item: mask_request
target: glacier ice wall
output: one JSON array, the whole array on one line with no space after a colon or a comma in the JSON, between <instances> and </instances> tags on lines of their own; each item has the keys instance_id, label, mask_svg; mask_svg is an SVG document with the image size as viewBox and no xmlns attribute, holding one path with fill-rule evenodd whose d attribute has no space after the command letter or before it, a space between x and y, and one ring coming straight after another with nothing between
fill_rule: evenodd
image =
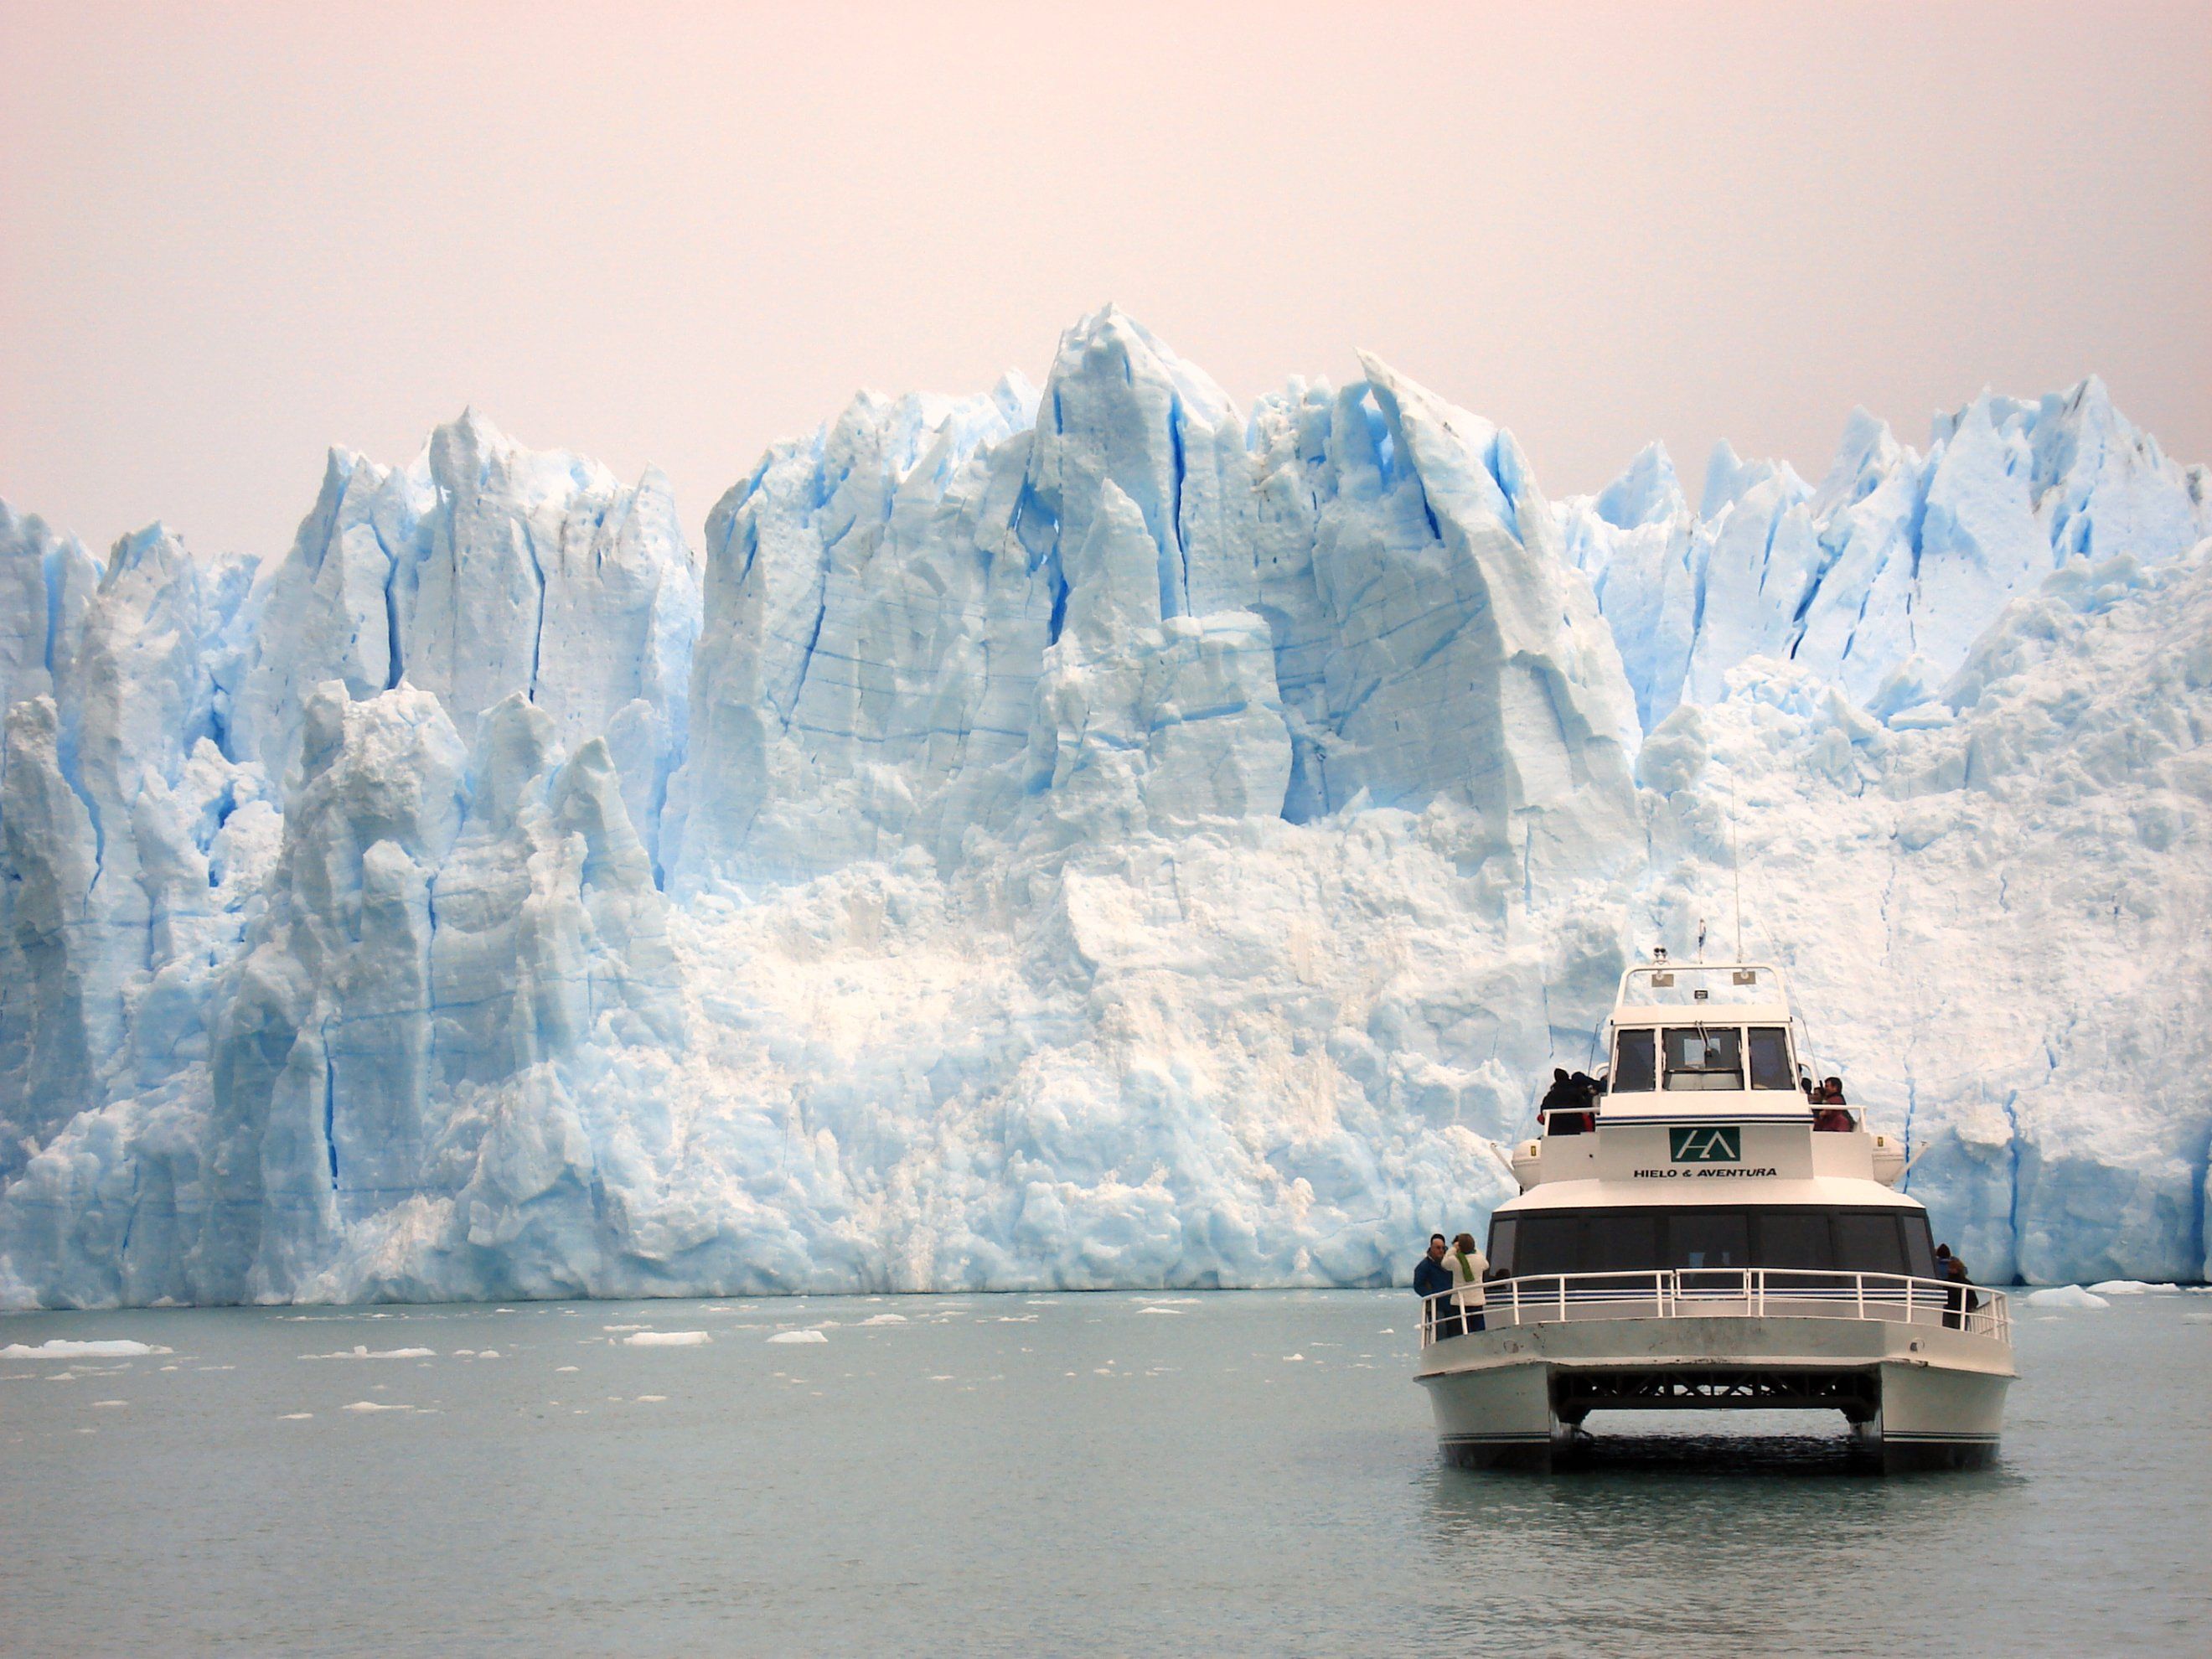
<instances>
[{"instance_id":1,"label":"glacier ice wall","mask_svg":"<svg viewBox=\"0 0 2212 1659\"><path fill-rule=\"evenodd\" d=\"M1295 381L1249 410L1111 307L1067 332L1041 391L1016 375L973 399L861 397L810 439L778 445L715 507L695 556L658 473L629 488L578 457L526 451L471 413L397 470L337 450L293 549L265 568L196 560L158 526L95 560L37 520L0 508L0 1301L31 1304L908 1288L1389 1282L1432 1224L1474 1224L1512 1186L1494 1146L1526 1129L1533 1080L1589 1046L1630 950L1723 924L1740 842L1750 945L1790 964L1833 1061L1921 1155L1910 1180L1984 1275L2196 1277L2204 1263L2203 956L2209 491L2121 420L2096 382L2037 404L1979 398L1917 456L1860 416L1825 483L1717 453L1697 513L1656 446L1597 498L1547 503L1512 438L1369 359L1352 386Z\"/></svg>"},{"instance_id":2,"label":"glacier ice wall","mask_svg":"<svg viewBox=\"0 0 2212 1659\"><path fill-rule=\"evenodd\" d=\"M2203 466L2184 471L2117 412L2102 382L2095 379L2033 403L1984 393L1959 412L1937 417L1927 453L1916 453L1863 410L1852 416L1833 466L1815 489L1782 463L1741 461L1724 441L1709 460L1701 505L1692 512L1663 446L1652 445L1606 490L1558 507L1568 559L1589 577L1626 662L1644 729L1654 727L1680 702L1716 704L1727 695L1727 672L1755 654L1799 662L1878 713L1888 714L1937 695L2002 606L2075 559L2171 559L2212 532L2212 486Z\"/></svg>"}]
</instances>

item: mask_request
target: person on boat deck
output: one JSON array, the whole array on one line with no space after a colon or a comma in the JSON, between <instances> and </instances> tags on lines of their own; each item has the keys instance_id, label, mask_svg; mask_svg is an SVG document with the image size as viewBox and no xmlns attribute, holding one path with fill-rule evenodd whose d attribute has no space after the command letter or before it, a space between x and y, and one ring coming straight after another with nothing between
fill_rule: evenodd
<instances>
[{"instance_id":1,"label":"person on boat deck","mask_svg":"<svg viewBox=\"0 0 2212 1659\"><path fill-rule=\"evenodd\" d=\"M1414 1268L1413 1288L1422 1301L1424 1317L1431 1322L1434 1340L1462 1334L1462 1322L1449 1299L1433 1300L1453 1289L1453 1274L1444 1265L1447 1249L1446 1237L1441 1232L1431 1234L1425 1255Z\"/></svg>"},{"instance_id":2,"label":"person on boat deck","mask_svg":"<svg viewBox=\"0 0 2212 1659\"><path fill-rule=\"evenodd\" d=\"M1571 1076L1565 1068L1555 1068L1553 1081L1540 1107L1540 1114L1551 1134L1572 1134L1589 1132L1595 1128L1593 1104L1600 1085L1585 1073L1577 1072Z\"/></svg>"},{"instance_id":3,"label":"person on boat deck","mask_svg":"<svg viewBox=\"0 0 2212 1659\"><path fill-rule=\"evenodd\" d=\"M1938 1244L1935 1252L1936 1277L1946 1282L1943 1323L1946 1328L1956 1329L1963 1327L1963 1315L1966 1309L1967 1293L1965 1288L1970 1277L1962 1259L1954 1254L1947 1243Z\"/></svg>"},{"instance_id":4,"label":"person on boat deck","mask_svg":"<svg viewBox=\"0 0 2212 1659\"><path fill-rule=\"evenodd\" d=\"M1484 1330L1486 1298L1482 1282L1490 1267L1486 1259L1470 1234L1463 1232L1455 1237L1446 1264L1456 1291L1453 1300L1457 1304L1466 1332L1479 1332Z\"/></svg>"},{"instance_id":5,"label":"person on boat deck","mask_svg":"<svg viewBox=\"0 0 2212 1659\"><path fill-rule=\"evenodd\" d=\"M1834 1132L1849 1132L1856 1127L1855 1119L1847 1109L1839 1078L1830 1077L1813 1097L1815 1130Z\"/></svg>"}]
</instances>

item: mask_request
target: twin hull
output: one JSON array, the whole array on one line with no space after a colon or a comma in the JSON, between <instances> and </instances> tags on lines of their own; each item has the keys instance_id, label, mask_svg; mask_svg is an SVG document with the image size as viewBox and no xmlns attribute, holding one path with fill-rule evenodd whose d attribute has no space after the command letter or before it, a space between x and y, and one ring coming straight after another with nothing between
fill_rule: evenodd
<instances>
[{"instance_id":1,"label":"twin hull","mask_svg":"<svg viewBox=\"0 0 2212 1659\"><path fill-rule=\"evenodd\" d=\"M1825 1407L1841 1411L1852 1425L1854 1449L1889 1473L1920 1468L1976 1468L1991 1460L1999 1438L2006 1389L2014 1374L2008 1345L1984 1335L1924 1325L1816 1317L1723 1316L1578 1320L1511 1326L1443 1339L1425 1349L1416 1378L1429 1391L1444 1456L1459 1466L1548 1468L1574 1445L1573 1433L1588 1411L1598 1409Z\"/></svg>"}]
</instances>

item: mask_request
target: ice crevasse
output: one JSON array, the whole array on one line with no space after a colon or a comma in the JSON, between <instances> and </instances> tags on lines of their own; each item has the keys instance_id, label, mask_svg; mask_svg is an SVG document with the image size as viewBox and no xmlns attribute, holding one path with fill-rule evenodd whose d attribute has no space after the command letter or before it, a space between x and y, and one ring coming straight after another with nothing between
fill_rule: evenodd
<instances>
[{"instance_id":1,"label":"ice crevasse","mask_svg":"<svg viewBox=\"0 0 2212 1659\"><path fill-rule=\"evenodd\" d=\"M1695 510L1656 446L1596 497L1547 502L1512 437L1369 358L1353 386L1297 381L1247 410L1110 307L1065 335L1041 391L1016 374L975 398L860 397L812 436L772 447L687 544L666 483L520 447L471 413L397 470L337 451L291 550L265 564L200 558L155 525L100 562L37 519L0 507L0 1301L13 1305L1395 1281L1432 1225L1475 1225L1512 1185L1494 1147L1527 1131L1535 1079L1579 1063L1630 954L1729 927L1740 874L1747 947L1790 969L1827 1066L1919 1154L1908 1181L1983 1278L2174 1279L2204 1275L2212 873L2212 489L2122 419L2097 381L2029 404L1984 394L1911 451L1861 415L1825 481L1717 453Z\"/></svg>"}]
</instances>

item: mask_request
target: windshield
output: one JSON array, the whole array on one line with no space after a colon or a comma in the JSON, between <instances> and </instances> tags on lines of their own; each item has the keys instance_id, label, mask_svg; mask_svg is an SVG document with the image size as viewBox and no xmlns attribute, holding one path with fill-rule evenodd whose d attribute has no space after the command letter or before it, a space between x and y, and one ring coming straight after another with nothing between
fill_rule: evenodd
<instances>
[{"instance_id":1,"label":"windshield","mask_svg":"<svg viewBox=\"0 0 2212 1659\"><path fill-rule=\"evenodd\" d=\"M1667 1090L1739 1091L1744 1088L1741 1031L1734 1027L1665 1027L1662 1043L1666 1066Z\"/></svg>"},{"instance_id":2,"label":"windshield","mask_svg":"<svg viewBox=\"0 0 2212 1659\"><path fill-rule=\"evenodd\" d=\"M1787 1030L1781 1027L1753 1027L1748 1031L1752 1089L1795 1091L1797 1086L1793 1077Z\"/></svg>"},{"instance_id":3,"label":"windshield","mask_svg":"<svg viewBox=\"0 0 2212 1659\"><path fill-rule=\"evenodd\" d=\"M1611 1076L1611 1093L1650 1092L1656 1087L1654 1033L1649 1029L1627 1029L1618 1033L1615 1061Z\"/></svg>"}]
</instances>

